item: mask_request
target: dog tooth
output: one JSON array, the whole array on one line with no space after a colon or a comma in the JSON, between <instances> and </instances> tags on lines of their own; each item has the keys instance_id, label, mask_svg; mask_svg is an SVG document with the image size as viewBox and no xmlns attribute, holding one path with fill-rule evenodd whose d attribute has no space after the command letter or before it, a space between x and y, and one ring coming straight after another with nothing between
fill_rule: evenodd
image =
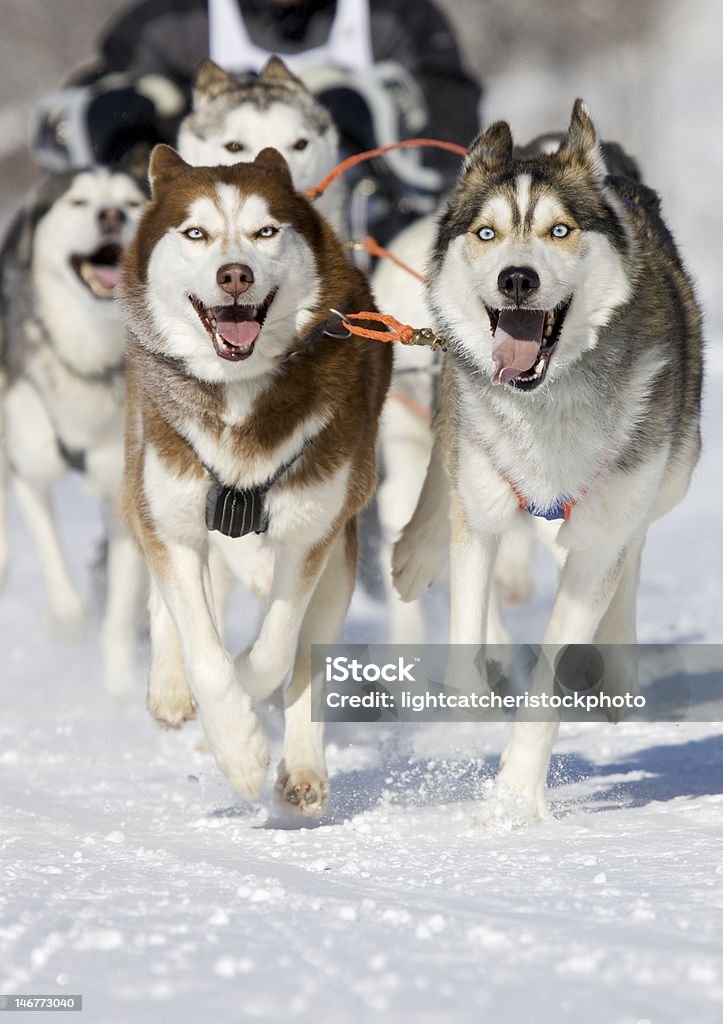
<instances>
[{"instance_id":1,"label":"dog tooth","mask_svg":"<svg viewBox=\"0 0 723 1024\"><path fill-rule=\"evenodd\" d=\"M544 359L540 359L534 368L536 375L539 375L542 371L544 367Z\"/></svg>"},{"instance_id":2,"label":"dog tooth","mask_svg":"<svg viewBox=\"0 0 723 1024\"><path fill-rule=\"evenodd\" d=\"M553 328L552 324L548 324L545 329L544 333L546 337L550 337L551 336L553 332Z\"/></svg>"}]
</instances>

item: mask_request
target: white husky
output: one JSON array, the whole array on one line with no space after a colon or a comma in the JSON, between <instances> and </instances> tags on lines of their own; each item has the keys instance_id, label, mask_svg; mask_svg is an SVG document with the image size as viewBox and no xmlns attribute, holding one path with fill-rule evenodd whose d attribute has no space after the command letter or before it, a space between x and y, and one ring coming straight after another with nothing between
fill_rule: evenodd
<instances>
[{"instance_id":1,"label":"white husky","mask_svg":"<svg viewBox=\"0 0 723 1024\"><path fill-rule=\"evenodd\" d=\"M193 109L181 125L177 141L178 151L186 162L198 166L226 165L254 159L265 147L272 147L283 154L291 171L295 187L301 191L319 184L338 162L338 135L330 114L278 57L271 57L258 75L232 76L208 58L199 65L193 86ZM339 232L342 228L344 192L342 182L335 182L317 202L317 208Z\"/></svg>"},{"instance_id":2,"label":"white husky","mask_svg":"<svg viewBox=\"0 0 723 1024\"><path fill-rule=\"evenodd\" d=\"M107 604L102 633L106 684L113 689L127 684L135 637L135 612L143 577L142 565L128 536L120 526L114 509L123 467L124 371L125 332L113 298L120 271L120 258L132 235L145 198L134 180L125 174L94 170L48 180L12 226L2 254L3 341L2 364L6 384L1 406L5 434L4 459L23 514L32 535L45 578L52 617L66 630L84 622L84 604L73 582L62 551L50 502L51 486L72 468L82 471L89 490L103 501L109 535Z\"/></svg>"}]
</instances>

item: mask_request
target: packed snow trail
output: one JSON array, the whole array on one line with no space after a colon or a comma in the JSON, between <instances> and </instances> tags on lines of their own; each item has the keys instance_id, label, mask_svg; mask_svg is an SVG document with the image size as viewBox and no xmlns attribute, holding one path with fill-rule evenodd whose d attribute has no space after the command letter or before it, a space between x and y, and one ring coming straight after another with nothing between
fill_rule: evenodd
<instances>
[{"instance_id":1,"label":"packed snow trail","mask_svg":"<svg viewBox=\"0 0 723 1024\"><path fill-rule=\"evenodd\" d=\"M357 1022L539 1022L603 1024L714 1024L723 1019L723 724L565 725L552 763L552 822L523 830L483 829L475 824L476 803L490 784L507 731L502 725L338 725L329 728L332 804L319 825L279 816L268 788L259 806L244 805L202 751L196 723L178 734L160 732L145 713L141 689L125 701L111 701L100 692L97 630L72 647L49 639L42 617L43 594L35 559L14 508L10 519L12 563L0 604L3 712L0 733L0 993L82 993L87 1024L262 1021ZM642 641L721 643L723 407L711 400L723 381L720 360L708 384L703 458L686 501L649 533L639 606ZM63 527L78 578L84 578L101 532L97 511L71 480L59 491ZM516 639L539 640L554 579L543 560L537 597L510 620ZM383 637L382 611L358 595L347 630L349 638L371 640ZM264 711L278 753L281 722L277 708ZM439 597L430 639L443 639Z\"/></svg>"}]
</instances>

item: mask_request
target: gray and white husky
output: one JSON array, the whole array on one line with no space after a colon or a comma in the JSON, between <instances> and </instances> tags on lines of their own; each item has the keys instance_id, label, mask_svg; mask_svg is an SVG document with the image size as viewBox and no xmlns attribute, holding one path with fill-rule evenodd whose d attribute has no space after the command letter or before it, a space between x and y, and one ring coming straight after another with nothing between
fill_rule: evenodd
<instances>
[{"instance_id":1,"label":"gray and white husky","mask_svg":"<svg viewBox=\"0 0 723 1024\"><path fill-rule=\"evenodd\" d=\"M1 321L2 325L0 415L4 436L0 493L4 503L8 475L33 539L45 579L52 617L66 630L84 622L85 608L65 562L51 505L51 487L72 468L82 471L89 489L103 500L109 533L108 596L102 636L107 686L115 687L126 680L134 641L135 601L143 578L140 560L114 512L123 469L124 369L125 332L114 299L123 252L131 237L145 197L129 175L96 169L47 179L11 227L0 258ZM0 573L4 573L7 551L4 514L0 516Z\"/></svg>"},{"instance_id":2,"label":"gray and white husky","mask_svg":"<svg viewBox=\"0 0 723 1024\"><path fill-rule=\"evenodd\" d=\"M386 474L378 495L380 518L383 529L383 551L390 552L413 511L423 483L432 447L431 425L436 374L440 366L439 354L425 348L402 348L396 355L394 384L386 406L382 434L387 467L394 470ZM509 643L509 636L497 611L497 599L511 606L527 601L532 594L531 554L532 536L503 539L495 567L495 587L491 596L494 630L489 642ZM405 324L421 327L430 324L430 314L424 282L412 278L406 270L389 260L380 260L371 278L373 291L379 308L392 314ZM420 218L399 233L388 246L398 260L420 273L424 271L433 251L441 209L437 213ZM419 602L402 602L392 586L391 575L387 574L390 597L390 623L393 642L412 644L423 641L424 625ZM640 183L640 171L635 160L616 142L603 141L600 146L607 172ZM538 136L523 147L515 147L515 155L524 158L555 152L563 141L564 133L550 132ZM388 567L392 558L383 557L383 564Z\"/></svg>"},{"instance_id":3,"label":"gray and white husky","mask_svg":"<svg viewBox=\"0 0 723 1024\"><path fill-rule=\"evenodd\" d=\"M556 543L563 556L559 587L544 638L548 658L539 662L532 685L538 689L549 686L549 661L565 644L633 644L641 553L649 525L683 498L698 457L702 358L701 315L694 293L652 189L606 173L593 124L583 103L576 101L567 135L555 153L517 158L507 123L494 124L471 145L463 174L440 222L430 269L429 297L438 330L448 337L434 450L418 506L395 551L395 575L403 597L414 598L436 575L450 539L451 644L481 645L486 638L491 580L500 539L560 520ZM503 756L489 814L508 798L526 818L546 814L545 784L557 723L518 720ZM602 681L610 690L630 684L624 671Z\"/></svg>"},{"instance_id":4,"label":"gray and white husky","mask_svg":"<svg viewBox=\"0 0 723 1024\"><path fill-rule=\"evenodd\" d=\"M301 191L319 184L338 162L338 133L329 112L278 57L271 56L258 75L231 76L208 58L202 61L196 73L193 90L193 108L179 128L177 149L185 161L195 166L212 166L253 160L264 148L273 147L285 157L297 189ZM340 182L335 182L316 203L317 208L338 231L342 229L344 189Z\"/></svg>"}]
</instances>

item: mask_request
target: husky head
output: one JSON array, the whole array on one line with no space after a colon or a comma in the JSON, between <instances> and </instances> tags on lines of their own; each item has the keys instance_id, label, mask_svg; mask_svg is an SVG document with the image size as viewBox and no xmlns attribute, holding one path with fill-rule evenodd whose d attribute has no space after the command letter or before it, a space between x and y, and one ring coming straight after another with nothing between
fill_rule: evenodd
<instances>
[{"instance_id":1,"label":"husky head","mask_svg":"<svg viewBox=\"0 0 723 1024\"><path fill-rule=\"evenodd\" d=\"M464 171L441 221L431 268L430 300L441 326L452 336L455 348L490 375L492 384L520 394L535 391L546 380L552 385L583 353L598 344L599 333L632 294L628 271L630 238L620 203L606 181L606 169L597 143L594 126L581 99L576 101L567 135L553 152L540 152L526 159L514 154L509 125L496 122L474 141L467 155Z\"/></svg>"},{"instance_id":2,"label":"husky head","mask_svg":"<svg viewBox=\"0 0 723 1024\"><path fill-rule=\"evenodd\" d=\"M180 127L178 140L178 151L186 161L195 165L231 164L254 159L264 148L273 147L285 157L297 189L302 190L318 183L337 162L338 136L329 113L288 69L278 57L271 57L258 76L232 77L209 59L203 60L197 71L193 92L193 110Z\"/></svg>"},{"instance_id":3,"label":"husky head","mask_svg":"<svg viewBox=\"0 0 723 1024\"><path fill-rule=\"evenodd\" d=\"M295 190L284 158L274 149L265 149L250 163L211 167L191 167L169 146L156 146L149 165L153 199L142 220L126 264L123 291L132 326L146 347L181 361L192 375L212 383L255 378L276 368L315 314L320 294L320 275L316 265L324 224L309 202Z\"/></svg>"},{"instance_id":4,"label":"husky head","mask_svg":"<svg viewBox=\"0 0 723 1024\"><path fill-rule=\"evenodd\" d=\"M32 241L34 280L39 299L49 291L61 288L65 297L71 297L88 308L98 307L114 297L120 274L120 264L125 249L133 234L145 197L135 180L126 173L114 173L104 169L90 169L63 179L49 180L41 191L35 211L36 224Z\"/></svg>"}]
</instances>

